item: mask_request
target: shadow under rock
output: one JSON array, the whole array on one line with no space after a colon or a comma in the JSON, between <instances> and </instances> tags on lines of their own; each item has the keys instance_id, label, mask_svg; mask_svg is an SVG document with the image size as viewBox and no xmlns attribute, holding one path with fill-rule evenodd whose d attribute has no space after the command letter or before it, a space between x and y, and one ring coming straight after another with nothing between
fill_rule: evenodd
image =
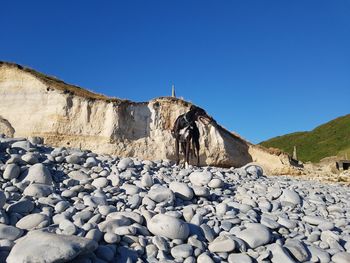
<instances>
[{"instance_id":1,"label":"shadow under rock","mask_svg":"<svg viewBox=\"0 0 350 263\"><path fill-rule=\"evenodd\" d=\"M136 262L139 257L136 251L132 250L131 249L126 247L121 246L117 248L117 263L123 263Z\"/></svg>"}]
</instances>

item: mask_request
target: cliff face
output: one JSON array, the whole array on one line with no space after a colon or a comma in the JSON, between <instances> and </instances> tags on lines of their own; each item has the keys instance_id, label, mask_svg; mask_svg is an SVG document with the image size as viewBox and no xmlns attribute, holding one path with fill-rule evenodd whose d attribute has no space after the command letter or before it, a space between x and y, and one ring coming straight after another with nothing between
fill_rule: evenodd
<instances>
[{"instance_id":1,"label":"cliff face","mask_svg":"<svg viewBox=\"0 0 350 263\"><path fill-rule=\"evenodd\" d=\"M55 146L63 146L78 147L92 150L96 152L121 156L135 156L145 159L169 159L174 160L174 140L169 132L177 116L188 110L191 104L182 100L171 98L159 98L143 103L137 103L129 101L105 97L65 83L30 69L24 68L15 64L0 62L0 132L12 137L21 137L38 136L43 137L46 143ZM279 173L290 168L287 155L280 155L272 154L260 147L255 146L232 134L220 126L205 125L199 124L201 139L200 161L202 165L227 166L233 166L238 167L254 161L260 163L268 172Z\"/></svg>"}]
</instances>

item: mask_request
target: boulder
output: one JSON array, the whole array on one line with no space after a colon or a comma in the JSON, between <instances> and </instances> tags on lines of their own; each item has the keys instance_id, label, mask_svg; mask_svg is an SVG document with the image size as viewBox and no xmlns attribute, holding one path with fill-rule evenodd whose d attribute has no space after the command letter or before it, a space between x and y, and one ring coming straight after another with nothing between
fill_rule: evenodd
<instances>
[{"instance_id":1,"label":"boulder","mask_svg":"<svg viewBox=\"0 0 350 263\"><path fill-rule=\"evenodd\" d=\"M7 263L14 263L35 262L39 263L54 262L67 262L75 258L80 255L94 251L98 246L96 241L85 238L74 236L61 235L38 231L32 231L19 240L12 249L7 259Z\"/></svg>"},{"instance_id":2,"label":"boulder","mask_svg":"<svg viewBox=\"0 0 350 263\"><path fill-rule=\"evenodd\" d=\"M182 220L168 215L162 214L158 214L153 217L147 223L147 227L148 229L152 234L161 236L166 237L172 239L179 239L183 240L187 239L187 238L189 234L189 228L188 224L183 221Z\"/></svg>"},{"instance_id":3,"label":"boulder","mask_svg":"<svg viewBox=\"0 0 350 263\"><path fill-rule=\"evenodd\" d=\"M194 195L193 190L185 183L177 182L174 182L170 183L169 187L175 194L175 196L184 200L190 200L192 199Z\"/></svg>"},{"instance_id":4,"label":"boulder","mask_svg":"<svg viewBox=\"0 0 350 263\"><path fill-rule=\"evenodd\" d=\"M48 215L37 213L33 213L35 214L30 214L22 218L17 222L16 227L20 229L27 230L37 229L45 227L50 224L50 217L46 216Z\"/></svg>"},{"instance_id":5,"label":"boulder","mask_svg":"<svg viewBox=\"0 0 350 263\"><path fill-rule=\"evenodd\" d=\"M35 164L29 168L27 176L24 179L24 181L28 181L31 183L37 183L51 185L53 181L49 170L41 163L37 163L39 164Z\"/></svg>"},{"instance_id":6,"label":"boulder","mask_svg":"<svg viewBox=\"0 0 350 263\"><path fill-rule=\"evenodd\" d=\"M203 171L201 172L192 172L189 176L189 178L192 184L196 186L207 186L211 180L212 178L212 173L208 171Z\"/></svg>"},{"instance_id":7,"label":"boulder","mask_svg":"<svg viewBox=\"0 0 350 263\"><path fill-rule=\"evenodd\" d=\"M23 230L20 229L16 227L8 225L2 224L0 224L0 240L3 239L11 240L15 240L19 238L23 233Z\"/></svg>"},{"instance_id":8,"label":"boulder","mask_svg":"<svg viewBox=\"0 0 350 263\"><path fill-rule=\"evenodd\" d=\"M250 247L254 249L258 247L269 243L272 237L270 232L268 228L265 226L261 224L255 223L250 223L252 224L248 224L246 229L238 233L236 236L241 239L245 241Z\"/></svg>"},{"instance_id":9,"label":"boulder","mask_svg":"<svg viewBox=\"0 0 350 263\"><path fill-rule=\"evenodd\" d=\"M3 178L7 180L10 180L18 177L20 173L20 167L16 164L12 164L12 163L7 165L4 172L3 173Z\"/></svg>"}]
</instances>

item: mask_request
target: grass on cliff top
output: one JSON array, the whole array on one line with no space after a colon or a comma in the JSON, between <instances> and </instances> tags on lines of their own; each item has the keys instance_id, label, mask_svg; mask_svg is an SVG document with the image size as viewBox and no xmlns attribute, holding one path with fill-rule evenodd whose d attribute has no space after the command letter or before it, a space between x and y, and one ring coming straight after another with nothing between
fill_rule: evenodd
<instances>
[{"instance_id":1,"label":"grass on cliff top","mask_svg":"<svg viewBox=\"0 0 350 263\"><path fill-rule=\"evenodd\" d=\"M95 93L88 90L75 85L68 84L61 80L55 77L47 75L30 68L19 65L15 63L0 61L0 66L6 66L16 68L31 74L39 79L45 83L49 87L54 89L61 90L65 93L91 99L92 100L102 100L108 102L113 102L119 104L124 103L133 104L137 103L129 100L112 97L108 97L104 95ZM192 104L180 98L168 97L159 97L158 99L165 99L175 103L179 103L185 106L191 105ZM146 102L140 102L141 104Z\"/></svg>"},{"instance_id":2,"label":"grass on cliff top","mask_svg":"<svg viewBox=\"0 0 350 263\"><path fill-rule=\"evenodd\" d=\"M297 151L298 159L304 162L308 161L317 162L326 157L333 156L337 156L341 159L344 159L346 153L350 159L350 114L345 116L340 117L320 126L309 132L298 132L276 137L260 143L262 146L269 147L278 148L292 155L294 146L297 146Z\"/></svg>"},{"instance_id":3,"label":"grass on cliff top","mask_svg":"<svg viewBox=\"0 0 350 263\"><path fill-rule=\"evenodd\" d=\"M79 96L86 98L101 100L108 101L114 101L118 102L123 100L116 98L112 98L105 96L104 95L95 93L81 87L65 83L65 82L52 76L47 75L30 68L26 67L13 63L0 61L0 66L6 65L5 66L17 68L21 70L31 74L39 79L45 83L48 87L56 89L61 90L66 93Z\"/></svg>"}]
</instances>

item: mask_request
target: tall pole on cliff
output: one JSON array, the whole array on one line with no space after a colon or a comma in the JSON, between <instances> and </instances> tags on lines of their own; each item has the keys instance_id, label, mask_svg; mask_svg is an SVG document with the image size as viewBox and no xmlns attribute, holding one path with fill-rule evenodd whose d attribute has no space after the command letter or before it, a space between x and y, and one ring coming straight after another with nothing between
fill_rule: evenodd
<instances>
[{"instance_id":1,"label":"tall pole on cliff","mask_svg":"<svg viewBox=\"0 0 350 263\"><path fill-rule=\"evenodd\" d=\"M172 97L176 97L175 91L175 87L173 84L172 86Z\"/></svg>"},{"instance_id":2,"label":"tall pole on cliff","mask_svg":"<svg viewBox=\"0 0 350 263\"><path fill-rule=\"evenodd\" d=\"M293 158L294 160L298 160L297 157L297 148L298 147L294 146L293 154Z\"/></svg>"}]
</instances>

